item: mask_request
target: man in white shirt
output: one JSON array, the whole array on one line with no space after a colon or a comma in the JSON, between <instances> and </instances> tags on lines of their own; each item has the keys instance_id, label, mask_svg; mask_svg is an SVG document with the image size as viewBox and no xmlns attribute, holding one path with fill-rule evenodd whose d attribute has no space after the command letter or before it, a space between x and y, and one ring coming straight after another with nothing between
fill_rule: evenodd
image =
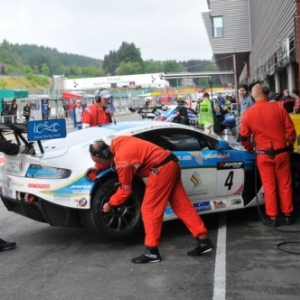
<instances>
[{"instance_id":1,"label":"man in white shirt","mask_svg":"<svg viewBox=\"0 0 300 300\"><path fill-rule=\"evenodd\" d=\"M73 123L75 129L78 130L82 129L82 119L83 107L81 101L81 99L76 99L75 105L73 109L73 113L74 119L73 118L74 123L74 125Z\"/></svg>"}]
</instances>

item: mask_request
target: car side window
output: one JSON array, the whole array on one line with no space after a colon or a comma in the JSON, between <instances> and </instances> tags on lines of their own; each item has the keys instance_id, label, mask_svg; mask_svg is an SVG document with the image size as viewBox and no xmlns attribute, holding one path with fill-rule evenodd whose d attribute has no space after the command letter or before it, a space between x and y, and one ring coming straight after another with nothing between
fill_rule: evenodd
<instances>
[{"instance_id":1,"label":"car side window","mask_svg":"<svg viewBox=\"0 0 300 300\"><path fill-rule=\"evenodd\" d=\"M174 151L198 151L206 147L205 143L199 139L199 133L183 129L173 128L165 129L160 129L144 132L136 137L138 137L149 141L167 150Z\"/></svg>"}]
</instances>

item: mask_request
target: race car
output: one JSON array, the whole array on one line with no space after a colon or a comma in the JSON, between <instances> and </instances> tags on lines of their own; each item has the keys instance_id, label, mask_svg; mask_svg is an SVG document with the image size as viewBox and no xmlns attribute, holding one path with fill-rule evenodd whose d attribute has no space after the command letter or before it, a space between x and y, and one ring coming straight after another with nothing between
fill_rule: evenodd
<instances>
[{"instance_id":1,"label":"race car","mask_svg":"<svg viewBox=\"0 0 300 300\"><path fill-rule=\"evenodd\" d=\"M173 122L177 115L176 111L178 107L178 105L169 105L171 106L166 106L161 110L156 113L156 118L155 116L154 121L162 121ZM196 112L192 109L188 107L186 107L187 109L189 121L189 125L197 125L198 123L198 116Z\"/></svg>"},{"instance_id":2,"label":"race car","mask_svg":"<svg viewBox=\"0 0 300 300\"><path fill-rule=\"evenodd\" d=\"M134 235L142 229L141 206L147 178L134 178L132 194L124 204L114 208L112 212L107 214L102 212L102 208L119 186L118 179L113 167L98 173L95 180L91 180L85 176L86 170L94 164L90 157L89 150L89 145L99 139L105 140L109 145L113 138L122 135L134 136L149 141L173 152L179 159L182 172L182 180L187 194L198 212L204 214L241 209L264 202L262 185L258 173L255 169L255 154L245 151L241 145L236 143L230 143L207 134L194 127L168 122L137 121L103 125L69 133L66 137L59 139L54 139L35 142L35 155L20 154L16 156L5 156L6 161L2 166L2 171L0 176L1 196L4 204L8 210L37 221L44 222L52 226L75 227L85 227L114 239L123 239ZM4 132L10 132L14 134L18 143L28 142L26 137L30 135L25 124L0 124L0 135L5 138ZM299 202L300 194L300 154L294 152L292 156L293 192L295 201ZM175 219L176 216L169 205L164 211L164 221ZM47 123L42 130L47 131ZM54 127L50 127L53 135ZM54 130L60 130L57 125Z\"/></svg>"}]
</instances>

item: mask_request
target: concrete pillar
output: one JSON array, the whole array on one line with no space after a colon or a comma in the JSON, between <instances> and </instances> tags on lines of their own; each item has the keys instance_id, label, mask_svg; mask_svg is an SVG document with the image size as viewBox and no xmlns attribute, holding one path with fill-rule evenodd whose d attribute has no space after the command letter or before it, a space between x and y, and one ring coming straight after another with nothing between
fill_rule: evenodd
<instances>
[{"instance_id":1,"label":"concrete pillar","mask_svg":"<svg viewBox=\"0 0 300 300\"><path fill-rule=\"evenodd\" d=\"M280 77L278 73L276 73L274 74L275 86L275 92L280 92Z\"/></svg>"},{"instance_id":2,"label":"concrete pillar","mask_svg":"<svg viewBox=\"0 0 300 300\"><path fill-rule=\"evenodd\" d=\"M295 89L294 83L295 81L295 74L293 72L293 68L291 64L290 63L287 67L288 84L288 86L286 87L289 91L291 94L292 89Z\"/></svg>"}]
</instances>

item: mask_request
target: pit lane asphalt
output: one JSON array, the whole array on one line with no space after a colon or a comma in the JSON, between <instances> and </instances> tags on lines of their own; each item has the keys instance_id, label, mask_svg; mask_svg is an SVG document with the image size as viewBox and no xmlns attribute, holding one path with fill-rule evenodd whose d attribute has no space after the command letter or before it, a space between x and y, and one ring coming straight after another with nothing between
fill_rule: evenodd
<instances>
[{"instance_id":1,"label":"pit lane asphalt","mask_svg":"<svg viewBox=\"0 0 300 300\"><path fill-rule=\"evenodd\" d=\"M131 258L143 252L143 236L124 242L114 242L82 229L58 228L30 220L7 211L0 200L0 237L17 243L18 247L13 251L0 252L0 299L30 300L41 299L104 299L141 299L146 300L153 299L258 300L299 300L300 257L277 250L276 245L283 241L300 241L300 208L296 208L297 221L295 225L278 227L287 230L299 230L291 234L276 231L262 224L256 207L232 212L202 216L208 229L210 238L217 247L213 252L195 258L186 256L186 252L195 247L195 242L181 222L177 220L164 223L160 250L163 261L157 264L135 265L130 262ZM290 249L299 252L300 247L295 243Z\"/></svg>"}]
</instances>

